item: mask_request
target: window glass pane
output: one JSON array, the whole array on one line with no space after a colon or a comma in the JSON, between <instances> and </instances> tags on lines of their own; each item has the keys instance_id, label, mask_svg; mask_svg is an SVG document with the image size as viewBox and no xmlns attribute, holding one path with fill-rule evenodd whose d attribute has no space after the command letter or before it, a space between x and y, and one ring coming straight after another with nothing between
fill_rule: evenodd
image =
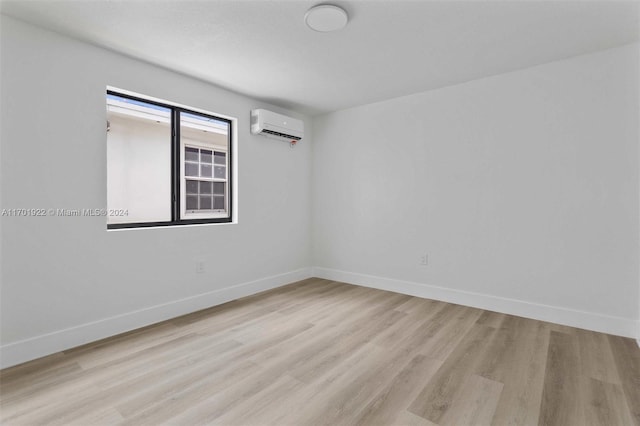
<instances>
[{"instance_id":1,"label":"window glass pane","mask_svg":"<svg viewBox=\"0 0 640 426\"><path fill-rule=\"evenodd\" d=\"M195 177L199 176L198 171L198 164L196 163L185 163L185 175L188 176L195 176Z\"/></svg>"},{"instance_id":2,"label":"window glass pane","mask_svg":"<svg viewBox=\"0 0 640 426\"><path fill-rule=\"evenodd\" d=\"M157 106L152 104L115 95L107 94L106 101L109 126L107 134L107 209L119 214L107 217L107 224L157 222L171 221L171 118L170 109Z\"/></svg>"},{"instance_id":3,"label":"window glass pane","mask_svg":"<svg viewBox=\"0 0 640 426\"><path fill-rule=\"evenodd\" d=\"M197 191L189 192L182 195L181 208L182 208L181 219L198 218L206 218L210 212L212 217L220 217L220 215L213 214L212 210L224 210L228 208L228 202L226 198L227 182L211 182L210 179L227 179L228 155L230 148L230 138L231 128L228 122L201 114L181 111L179 118L181 146L197 148L197 158L188 156L185 152L184 174L183 178L191 176L198 178ZM197 208L186 207L187 203L185 197L197 194ZM188 161L192 157L194 161ZM194 204L193 200L189 203Z\"/></svg>"},{"instance_id":4,"label":"window glass pane","mask_svg":"<svg viewBox=\"0 0 640 426\"><path fill-rule=\"evenodd\" d=\"M198 149L189 147L185 147L185 161L192 161L197 162L198 160Z\"/></svg>"},{"instance_id":5,"label":"window glass pane","mask_svg":"<svg viewBox=\"0 0 640 426\"><path fill-rule=\"evenodd\" d=\"M198 208L198 197L196 196L187 196L186 199L186 209L189 210L197 210Z\"/></svg>"},{"instance_id":6,"label":"window glass pane","mask_svg":"<svg viewBox=\"0 0 640 426\"><path fill-rule=\"evenodd\" d=\"M208 210L212 209L212 197L210 196L200 196L200 209L203 210Z\"/></svg>"},{"instance_id":7,"label":"window glass pane","mask_svg":"<svg viewBox=\"0 0 640 426\"><path fill-rule=\"evenodd\" d=\"M106 94L107 105L109 110L116 110L127 109L126 113L130 115L139 117L143 114L150 114L162 118L162 121L170 122L171 108L166 107L135 99L133 99L123 96L119 96L115 94ZM125 113L125 110L120 112Z\"/></svg>"},{"instance_id":8,"label":"window glass pane","mask_svg":"<svg viewBox=\"0 0 640 426\"><path fill-rule=\"evenodd\" d=\"M186 193L189 194L197 194L198 192L198 181L192 180L187 180L186 183Z\"/></svg>"},{"instance_id":9,"label":"window glass pane","mask_svg":"<svg viewBox=\"0 0 640 426\"><path fill-rule=\"evenodd\" d=\"M212 166L210 165L202 164L200 169L201 171L201 176L204 177L211 177L212 175Z\"/></svg>"},{"instance_id":10,"label":"window glass pane","mask_svg":"<svg viewBox=\"0 0 640 426\"><path fill-rule=\"evenodd\" d=\"M226 133L228 133L228 129L229 123L225 121L216 119L202 114L185 112L181 112L181 119L188 122L207 127L213 129L217 129Z\"/></svg>"},{"instance_id":11,"label":"window glass pane","mask_svg":"<svg viewBox=\"0 0 640 426\"><path fill-rule=\"evenodd\" d=\"M224 195L225 193L225 183L223 182L215 182L213 183L214 187L214 194L220 195Z\"/></svg>"},{"instance_id":12,"label":"window glass pane","mask_svg":"<svg viewBox=\"0 0 640 426\"><path fill-rule=\"evenodd\" d=\"M215 164L226 164L226 154L221 152L215 152L215 158L214 160Z\"/></svg>"},{"instance_id":13,"label":"window glass pane","mask_svg":"<svg viewBox=\"0 0 640 426\"><path fill-rule=\"evenodd\" d=\"M201 156L200 160L202 163L206 163L211 164L212 162L212 151L208 150L201 150Z\"/></svg>"},{"instance_id":14,"label":"window glass pane","mask_svg":"<svg viewBox=\"0 0 640 426\"><path fill-rule=\"evenodd\" d=\"M205 150L214 151L216 146L224 150L228 150L229 133L229 124L225 122L213 119L203 115L181 112L180 115L180 132L182 141L185 145L198 146L205 144Z\"/></svg>"},{"instance_id":15,"label":"window glass pane","mask_svg":"<svg viewBox=\"0 0 640 426\"><path fill-rule=\"evenodd\" d=\"M212 182L202 181L200 183L200 194L204 195L205 194L212 194Z\"/></svg>"},{"instance_id":16,"label":"window glass pane","mask_svg":"<svg viewBox=\"0 0 640 426\"><path fill-rule=\"evenodd\" d=\"M218 210L222 210L225 208L224 205L224 198L223 196L221 197L218 196L214 197L214 209Z\"/></svg>"}]
</instances>

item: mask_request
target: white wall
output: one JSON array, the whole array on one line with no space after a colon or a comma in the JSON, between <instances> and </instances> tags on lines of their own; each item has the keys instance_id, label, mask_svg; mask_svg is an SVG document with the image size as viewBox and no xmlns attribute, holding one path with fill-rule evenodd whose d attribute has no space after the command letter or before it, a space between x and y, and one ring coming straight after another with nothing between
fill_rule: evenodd
<instances>
[{"instance_id":1,"label":"white wall","mask_svg":"<svg viewBox=\"0 0 640 426\"><path fill-rule=\"evenodd\" d=\"M2 367L264 289L307 277L310 271L310 137L291 150L287 144L249 134L249 116L251 108L279 109L181 75L3 17L1 23L1 188L3 208L106 208L106 166L105 89L109 85L238 118L239 199L238 224L107 231L104 217L1 217L2 281L0 323ZM195 261L205 261L205 274L196 274Z\"/></svg>"},{"instance_id":2,"label":"white wall","mask_svg":"<svg viewBox=\"0 0 640 426\"><path fill-rule=\"evenodd\" d=\"M314 119L313 172L312 184L313 246L316 275L569 324L629 336L637 336L639 311L638 74L638 45L634 44L428 92L332 113ZM429 266L419 266L421 253L429 253Z\"/></svg>"},{"instance_id":3,"label":"white wall","mask_svg":"<svg viewBox=\"0 0 640 426\"><path fill-rule=\"evenodd\" d=\"M106 200L105 89L108 85L239 118L239 224L107 231L103 217L2 217L0 221L0 345L2 367L309 276L312 263L317 275L631 336L640 330L639 224L638 125L638 45L623 47L425 93L333 113L313 120L303 117L308 137L296 147L248 134L250 108L275 108L190 78L3 17L1 22L0 189L2 208L105 208ZM195 274L195 261L205 261L206 274ZM429 266L418 266L421 254L429 253Z\"/></svg>"}]
</instances>

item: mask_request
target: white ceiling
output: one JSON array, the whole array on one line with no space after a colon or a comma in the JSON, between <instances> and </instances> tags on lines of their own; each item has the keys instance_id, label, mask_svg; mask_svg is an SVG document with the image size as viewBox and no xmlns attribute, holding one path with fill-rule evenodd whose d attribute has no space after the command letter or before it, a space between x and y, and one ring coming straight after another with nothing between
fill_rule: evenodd
<instances>
[{"instance_id":1,"label":"white ceiling","mask_svg":"<svg viewBox=\"0 0 640 426\"><path fill-rule=\"evenodd\" d=\"M345 29L334 33L319 33L306 28L303 21L306 10L323 0L255 1L233 0L201 1L112 1L53 0L49 1L1 1L2 13L193 76L244 94L309 114L316 114L441 87L637 41L639 37L639 2L587 1L470 1L330 1L347 9L351 20Z\"/></svg>"}]
</instances>

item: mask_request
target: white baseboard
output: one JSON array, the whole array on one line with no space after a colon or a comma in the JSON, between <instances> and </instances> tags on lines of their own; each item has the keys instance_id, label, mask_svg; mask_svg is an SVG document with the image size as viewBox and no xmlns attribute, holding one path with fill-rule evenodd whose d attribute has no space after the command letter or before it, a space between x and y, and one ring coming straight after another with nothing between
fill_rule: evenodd
<instances>
[{"instance_id":1,"label":"white baseboard","mask_svg":"<svg viewBox=\"0 0 640 426\"><path fill-rule=\"evenodd\" d=\"M313 276L326 279L420 297L442 301L549 322L626 337L637 338L640 345L640 337L637 333L640 328L640 321L620 317L610 316L562 307L533 303L525 301L471 292L413 282L380 277L319 267L313 267Z\"/></svg>"},{"instance_id":2,"label":"white baseboard","mask_svg":"<svg viewBox=\"0 0 640 426\"><path fill-rule=\"evenodd\" d=\"M468 306L550 322L617 335L635 338L640 347L640 322L625 318L604 315L555 306L546 305L418 283L319 267L301 269L213 291L76 326L4 345L0 347L0 368L5 368L104 338L173 318L260 292L312 277L328 279L352 284Z\"/></svg>"},{"instance_id":3,"label":"white baseboard","mask_svg":"<svg viewBox=\"0 0 640 426\"><path fill-rule=\"evenodd\" d=\"M311 277L312 268L304 268L294 271L264 278L158 305L61 330L0 346L0 368L5 368L104 338L108 337L173 318L233 300Z\"/></svg>"}]
</instances>

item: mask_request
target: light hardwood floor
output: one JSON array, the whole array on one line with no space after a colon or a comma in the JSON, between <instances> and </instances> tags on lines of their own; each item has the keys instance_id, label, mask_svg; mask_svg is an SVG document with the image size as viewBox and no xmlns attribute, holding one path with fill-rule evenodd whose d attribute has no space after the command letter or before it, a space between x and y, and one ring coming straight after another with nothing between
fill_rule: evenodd
<instances>
[{"instance_id":1,"label":"light hardwood floor","mask_svg":"<svg viewBox=\"0 0 640 426\"><path fill-rule=\"evenodd\" d=\"M69 424L190 425L201 424L260 425L640 425L640 350L633 340L493 312L318 279L303 281L0 371L0 423L8 425Z\"/></svg>"}]
</instances>

